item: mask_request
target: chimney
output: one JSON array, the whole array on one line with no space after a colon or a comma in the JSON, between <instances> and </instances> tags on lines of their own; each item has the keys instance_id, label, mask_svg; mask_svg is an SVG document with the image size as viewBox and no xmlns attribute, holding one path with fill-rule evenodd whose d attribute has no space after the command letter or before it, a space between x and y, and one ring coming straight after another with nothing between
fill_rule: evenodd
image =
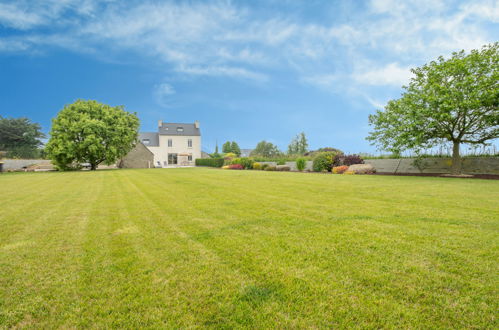
<instances>
[{"instance_id":1,"label":"chimney","mask_svg":"<svg viewBox=\"0 0 499 330\"><path fill-rule=\"evenodd\" d=\"M196 120L194 124L196 129L199 129L199 121Z\"/></svg>"},{"instance_id":2,"label":"chimney","mask_svg":"<svg viewBox=\"0 0 499 330\"><path fill-rule=\"evenodd\" d=\"M162 127L163 121L162 120L158 120L158 128Z\"/></svg>"}]
</instances>

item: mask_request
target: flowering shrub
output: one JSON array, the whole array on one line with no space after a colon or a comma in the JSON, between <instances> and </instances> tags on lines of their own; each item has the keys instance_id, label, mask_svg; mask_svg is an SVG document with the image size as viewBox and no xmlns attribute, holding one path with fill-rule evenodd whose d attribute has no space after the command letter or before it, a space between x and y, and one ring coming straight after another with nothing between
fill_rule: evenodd
<instances>
[{"instance_id":1,"label":"flowering shrub","mask_svg":"<svg viewBox=\"0 0 499 330\"><path fill-rule=\"evenodd\" d=\"M333 167L333 173L336 174L342 174L346 171L348 170L349 166L343 165L341 166Z\"/></svg>"},{"instance_id":2,"label":"flowering shrub","mask_svg":"<svg viewBox=\"0 0 499 330\"><path fill-rule=\"evenodd\" d=\"M245 169L244 168L241 164L230 164L232 165L228 165L228 169L241 170Z\"/></svg>"},{"instance_id":3,"label":"flowering shrub","mask_svg":"<svg viewBox=\"0 0 499 330\"><path fill-rule=\"evenodd\" d=\"M261 170L262 168L262 164L257 162L253 163L253 169L256 170Z\"/></svg>"},{"instance_id":4,"label":"flowering shrub","mask_svg":"<svg viewBox=\"0 0 499 330\"><path fill-rule=\"evenodd\" d=\"M226 166L222 166L222 169L229 169L229 165L224 165Z\"/></svg>"},{"instance_id":5,"label":"flowering shrub","mask_svg":"<svg viewBox=\"0 0 499 330\"><path fill-rule=\"evenodd\" d=\"M346 171L342 174L353 175L356 173L353 171Z\"/></svg>"},{"instance_id":6,"label":"flowering shrub","mask_svg":"<svg viewBox=\"0 0 499 330\"><path fill-rule=\"evenodd\" d=\"M316 155L313 161L313 170L316 172L330 172L335 165L339 165L338 160L337 154L334 152L321 152Z\"/></svg>"},{"instance_id":7,"label":"flowering shrub","mask_svg":"<svg viewBox=\"0 0 499 330\"><path fill-rule=\"evenodd\" d=\"M238 164L242 165L244 169L252 169L254 161L250 158L244 157L240 158L236 158L232 159L231 164Z\"/></svg>"},{"instance_id":8,"label":"flowering shrub","mask_svg":"<svg viewBox=\"0 0 499 330\"><path fill-rule=\"evenodd\" d=\"M347 155L342 157L341 164L344 165L348 166L356 164L362 164L364 163L363 159L359 156L354 154L355 155Z\"/></svg>"}]
</instances>

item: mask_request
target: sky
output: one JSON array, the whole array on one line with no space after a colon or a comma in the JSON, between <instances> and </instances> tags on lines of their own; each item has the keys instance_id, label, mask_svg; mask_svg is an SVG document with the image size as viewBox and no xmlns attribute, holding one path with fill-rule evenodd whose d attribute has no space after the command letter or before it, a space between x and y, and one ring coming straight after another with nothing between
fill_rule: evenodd
<instances>
[{"instance_id":1,"label":"sky","mask_svg":"<svg viewBox=\"0 0 499 330\"><path fill-rule=\"evenodd\" d=\"M141 131L156 131L158 119L168 122L200 122L202 133L202 149L209 152L227 140L237 141L241 148L253 148L261 140L271 141L284 150L296 133L305 132L311 149L333 147L352 153L377 151L365 138L369 134L368 116L384 106L388 100L399 97L411 76L410 68L422 65L440 56L449 57L454 51L475 49L499 39L499 1L487 0L465 1L442 0L302 1L283 0L223 1L145 1L82 0L0 1L0 116L25 117L41 124L45 133L50 131L51 120L64 106L78 99L91 99L112 105L123 105L127 111L136 112L141 121Z\"/></svg>"}]
</instances>

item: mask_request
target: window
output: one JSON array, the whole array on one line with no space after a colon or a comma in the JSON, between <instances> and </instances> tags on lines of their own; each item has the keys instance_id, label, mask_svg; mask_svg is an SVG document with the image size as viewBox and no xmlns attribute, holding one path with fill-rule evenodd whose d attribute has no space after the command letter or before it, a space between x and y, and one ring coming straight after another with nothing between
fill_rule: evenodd
<instances>
[{"instance_id":1,"label":"window","mask_svg":"<svg viewBox=\"0 0 499 330\"><path fill-rule=\"evenodd\" d=\"M144 145L148 145L150 142L150 140L148 139L143 139L142 142Z\"/></svg>"},{"instance_id":2,"label":"window","mask_svg":"<svg viewBox=\"0 0 499 330\"><path fill-rule=\"evenodd\" d=\"M192 155L190 155L192 154L188 155L188 161L192 161Z\"/></svg>"},{"instance_id":3,"label":"window","mask_svg":"<svg viewBox=\"0 0 499 330\"><path fill-rule=\"evenodd\" d=\"M192 148L192 139L188 139L188 147L191 148Z\"/></svg>"},{"instance_id":4,"label":"window","mask_svg":"<svg viewBox=\"0 0 499 330\"><path fill-rule=\"evenodd\" d=\"M172 147L172 139L168 139L168 147Z\"/></svg>"},{"instance_id":5,"label":"window","mask_svg":"<svg viewBox=\"0 0 499 330\"><path fill-rule=\"evenodd\" d=\"M177 127L177 132L183 132L184 131L183 127Z\"/></svg>"},{"instance_id":6,"label":"window","mask_svg":"<svg viewBox=\"0 0 499 330\"><path fill-rule=\"evenodd\" d=\"M168 156L168 162L170 165L174 165L177 164L178 157L177 153L169 153Z\"/></svg>"}]
</instances>

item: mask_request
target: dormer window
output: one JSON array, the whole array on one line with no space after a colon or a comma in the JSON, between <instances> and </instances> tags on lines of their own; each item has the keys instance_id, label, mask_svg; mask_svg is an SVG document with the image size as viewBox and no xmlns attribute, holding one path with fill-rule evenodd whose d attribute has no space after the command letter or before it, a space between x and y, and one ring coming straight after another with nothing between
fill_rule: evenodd
<instances>
[{"instance_id":1,"label":"dormer window","mask_svg":"<svg viewBox=\"0 0 499 330\"><path fill-rule=\"evenodd\" d=\"M177 132L183 132L184 131L183 127L177 127Z\"/></svg>"}]
</instances>

